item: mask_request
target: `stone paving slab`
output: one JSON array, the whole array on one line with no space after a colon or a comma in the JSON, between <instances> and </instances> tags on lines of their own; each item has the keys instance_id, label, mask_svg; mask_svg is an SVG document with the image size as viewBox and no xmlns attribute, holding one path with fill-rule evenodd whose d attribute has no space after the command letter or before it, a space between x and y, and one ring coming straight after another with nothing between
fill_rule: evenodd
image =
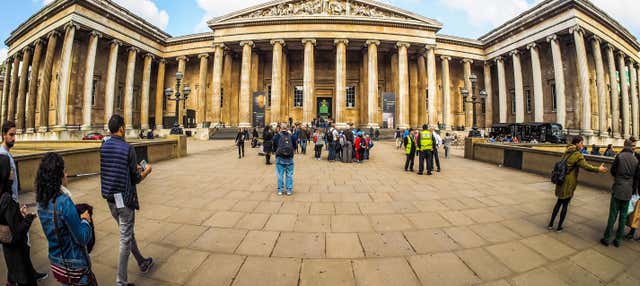
<instances>
[{"instance_id":1,"label":"stone paving slab","mask_svg":"<svg viewBox=\"0 0 640 286\"><path fill-rule=\"evenodd\" d=\"M147 275L140 272L131 256L129 272L131 282L141 285L490 285L498 286L529 285L640 285L640 243L627 241L619 248L606 248L597 243L605 225L610 195L606 191L579 186L570 208L563 233L549 232L546 227L555 199L548 178L461 158L462 150L454 148L451 159L442 159L443 171L432 176L419 176L403 171L404 151L395 149L392 142L379 142L372 151L371 160L361 164L331 163L313 160L310 155L295 157L295 194L291 197L275 195L276 182L274 166L266 166L256 149L247 148L247 157L238 160L231 141L190 141L190 156L154 164L154 173L138 186L141 208L136 219L136 238L143 254L154 257L156 265ZM97 241L92 256L93 266L101 285L112 285L115 279L119 242L117 226L98 190L99 178L91 177L70 183L74 201L93 204ZM37 219L31 229L31 253L34 265L39 271L46 271L49 265L47 244ZM20 195L24 202L34 201L33 192ZM39 285L57 285L50 278ZM0 275L5 275L5 266L1 264Z\"/></svg>"}]
</instances>

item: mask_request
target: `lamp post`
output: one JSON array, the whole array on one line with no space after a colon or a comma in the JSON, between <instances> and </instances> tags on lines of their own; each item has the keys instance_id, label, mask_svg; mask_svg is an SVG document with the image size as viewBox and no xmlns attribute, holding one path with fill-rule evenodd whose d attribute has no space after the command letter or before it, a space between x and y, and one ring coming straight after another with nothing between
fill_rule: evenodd
<instances>
[{"instance_id":1,"label":"lamp post","mask_svg":"<svg viewBox=\"0 0 640 286\"><path fill-rule=\"evenodd\" d=\"M477 77L474 73L470 75L471 87L471 96L470 100L468 99L469 95L469 91L465 89L461 89L461 93L463 97L463 103L472 103L472 110L473 124L472 129L469 133L469 137L481 137L481 133L479 131L477 126L476 107L477 104L481 104L483 100L487 98L487 93L484 89L479 92L479 97L475 92L475 86L477 81Z\"/></svg>"},{"instance_id":2,"label":"lamp post","mask_svg":"<svg viewBox=\"0 0 640 286\"><path fill-rule=\"evenodd\" d=\"M177 71L176 76L176 89L175 93L171 88L167 88L164 93L167 100L173 100L176 102L175 106L175 117L176 117L174 125L169 134L183 134L183 130L180 126L179 119L179 105L180 101L186 102L191 91L190 87L185 84L182 88L182 90L180 90L181 83L183 79L183 73Z\"/></svg>"}]
</instances>

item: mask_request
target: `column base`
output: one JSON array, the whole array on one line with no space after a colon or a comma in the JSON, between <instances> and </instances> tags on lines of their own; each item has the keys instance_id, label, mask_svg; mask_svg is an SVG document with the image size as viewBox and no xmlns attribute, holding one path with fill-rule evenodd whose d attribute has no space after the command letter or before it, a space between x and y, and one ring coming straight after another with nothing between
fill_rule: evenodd
<instances>
[{"instance_id":1,"label":"column base","mask_svg":"<svg viewBox=\"0 0 640 286\"><path fill-rule=\"evenodd\" d=\"M143 130L147 130L150 129L149 125L147 124L143 124L145 125L141 125L141 129Z\"/></svg>"},{"instance_id":2,"label":"column base","mask_svg":"<svg viewBox=\"0 0 640 286\"><path fill-rule=\"evenodd\" d=\"M378 129L380 128L378 124L379 123L368 123L367 126L367 128L371 128ZM399 126L400 129L401 127L401 129L404 127Z\"/></svg>"},{"instance_id":3,"label":"column base","mask_svg":"<svg viewBox=\"0 0 640 286\"><path fill-rule=\"evenodd\" d=\"M580 134L584 136L594 136L594 134L595 134L593 130L589 129L583 129L585 130L580 130Z\"/></svg>"},{"instance_id":4,"label":"column base","mask_svg":"<svg viewBox=\"0 0 640 286\"><path fill-rule=\"evenodd\" d=\"M88 125L82 125L80 129L82 131L88 131L92 130L92 126L90 124Z\"/></svg>"},{"instance_id":5,"label":"column base","mask_svg":"<svg viewBox=\"0 0 640 286\"><path fill-rule=\"evenodd\" d=\"M619 133L613 133L613 138L616 139L620 139L621 138L621 134Z\"/></svg>"},{"instance_id":6,"label":"column base","mask_svg":"<svg viewBox=\"0 0 640 286\"><path fill-rule=\"evenodd\" d=\"M399 123L398 128L403 129L409 129L410 127L410 125L406 124L400 125Z\"/></svg>"},{"instance_id":7,"label":"column base","mask_svg":"<svg viewBox=\"0 0 640 286\"><path fill-rule=\"evenodd\" d=\"M53 133L54 132L68 131L67 130L67 126L65 125L57 125L52 128Z\"/></svg>"},{"instance_id":8,"label":"column base","mask_svg":"<svg viewBox=\"0 0 640 286\"><path fill-rule=\"evenodd\" d=\"M241 128L250 128L252 127L250 123L246 123L242 122L244 123L239 123L238 127Z\"/></svg>"},{"instance_id":9,"label":"column base","mask_svg":"<svg viewBox=\"0 0 640 286\"><path fill-rule=\"evenodd\" d=\"M138 138L139 134L139 130L135 129L126 129L125 132L125 138Z\"/></svg>"},{"instance_id":10,"label":"column base","mask_svg":"<svg viewBox=\"0 0 640 286\"><path fill-rule=\"evenodd\" d=\"M35 131L35 129L33 128L27 128L25 133L30 134L34 133Z\"/></svg>"},{"instance_id":11,"label":"column base","mask_svg":"<svg viewBox=\"0 0 640 286\"><path fill-rule=\"evenodd\" d=\"M40 126L42 127L38 127L37 132L40 133L48 132L49 130L49 128L45 126Z\"/></svg>"},{"instance_id":12,"label":"column base","mask_svg":"<svg viewBox=\"0 0 640 286\"><path fill-rule=\"evenodd\" d=\"M17 129L16 127L16 134L19 135L24 133L24 129Z\"/></svg>"}]
</instances>

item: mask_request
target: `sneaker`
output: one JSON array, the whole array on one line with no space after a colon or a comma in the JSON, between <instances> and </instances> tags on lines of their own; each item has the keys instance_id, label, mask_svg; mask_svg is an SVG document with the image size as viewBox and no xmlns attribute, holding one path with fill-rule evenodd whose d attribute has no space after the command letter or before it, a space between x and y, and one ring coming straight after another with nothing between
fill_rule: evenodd
<instances>
[{"instance_id":1,"label":"sneaker","mask_svg":"<svg viewBox=\"0 0 640 286\"><path fill-rule=\"evenodd\" d=\"M627 240L632 240L634 236L632 234L628 234L626 235L625 235L624 239Z\"/></svg>"},{"instance_id":2,"label":"sneaker","mask_svg":"<svg viewBox=\"0 0 640 286\"><path fill-rule=\"evenodd\" d=\"M422 172L418 172L417 175L423 175L423 173Z\"/></svg>"},{"instance_id":3,"label":"sneaker","mask_svg":"<svg viewBox=\"0 0 640 286\"><path fill-rule=\"evenodd\" d=\"M427 172L427 175L431 176L432 174L432 172Z\"/></svg>"},{"instance_id":4,"label":"sneaker","mask_svg":"<svg viewBox=\"0 0 640 286\"><path fill-rule=\"evenodd\" d=\"M614 240L613 243L613 245L617 248L621 247L620 246L620 242L618 240Z\"/></svg>"},{"instance_id":5,"label":"sneaker","mask_svg":"<svg viewBox=\"0 0 640 286\"><path fill-rule=\"evenodd\" d=\"M286 194L288 196L292 196L293 195L293 191L287 191Z\"/></svg>"},{"instance_id":6,"label":"sneaker","mask_svg":"<svg viewBox=\"0 0 640 286\"><path fill-rule=\"evenodd\" d=\"M556 233L557 231L559 233L563 231L563 227L559 227L556 229Z\"/></svg>"},{"instance_id":7,"label":"sneaker","mask_svg":"<svg viewBox=\"0 0 640 286\"><path fill-rule=\"evenodd\" d=\"M437 172L441 172L441 169L437 169Z\"/></svg>"},{"instance_id":8,"label":"sneaker","mask_svg":"<svg viewBox=\"0 0 640 286\"><path fill-rule=\"evenodd\" d=\"M609 242L603 238L600 240L600 242L603 246L607 247L609 246Z\"/></svg>"},{"instance_id":9,"label":"sneaker","mask_svg":"<svg viewBox=\"0 0 640 286\"><path fill-rule=\"evenodd\" d=\"M40 273L36 272L34 276L36 280L40 281L44 280L48 278L48 273Z\"/></svg>"},{"instance_id":10,"label":"sneaker","mask_svg":"<svg viewBox=\"0 0 640 286\"><path fill-rule=\"evenodd\" d=\"M277 194L278 196L282 196L283 194L283 192L282 191L278 191Z\"/></svg>"},{"instance_id":11,"label":"sneaker","mask_svg":"<svg viewBox=\"0 0 640 286\"><path fill-rule=\"evenodd\" d=\"M553 230L553 225L548 225L547 229L549 230Z\"/></svg>"},{"instance_id":12,"label":"sneaker","mask_svg":"<svg viewBox=\"0 0 640 286\"><path fill-rule=\"evenodd\" d=\"M142 262L140 266L140 269L142 273L147 273L152 267L154 263L153 258L151 257L149 257Z\"/></svg>"}]
</instances>

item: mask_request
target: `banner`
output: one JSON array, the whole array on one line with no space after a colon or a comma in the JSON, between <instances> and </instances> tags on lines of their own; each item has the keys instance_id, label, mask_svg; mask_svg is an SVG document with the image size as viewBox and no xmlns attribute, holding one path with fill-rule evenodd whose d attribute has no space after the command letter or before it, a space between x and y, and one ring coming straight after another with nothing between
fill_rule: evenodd
<instances>
[{"instance_id":1,"label":"banner","mask_svg":"<svg viewBox=\"0 0 640 286\"><path fill-rule=\"evenodd\" d=\"M265 93L261 91L262 92L253 92L253 113L252 115L253 127L258 127L260 128L265 126Z\"/></svg>"},{"instance_id":2,"label":"banner","mask_svg":"<svg viewBox=\"0 0 640 286\"><path fill-rule=\"evenodd\" d=\"M395 119L396 103L395 94L391 92L384 92L382 98L383 100L382 105L383 109L382 120L383 120L382 124L382 128L395 128Z\"/></svg>"}]
</instances>

